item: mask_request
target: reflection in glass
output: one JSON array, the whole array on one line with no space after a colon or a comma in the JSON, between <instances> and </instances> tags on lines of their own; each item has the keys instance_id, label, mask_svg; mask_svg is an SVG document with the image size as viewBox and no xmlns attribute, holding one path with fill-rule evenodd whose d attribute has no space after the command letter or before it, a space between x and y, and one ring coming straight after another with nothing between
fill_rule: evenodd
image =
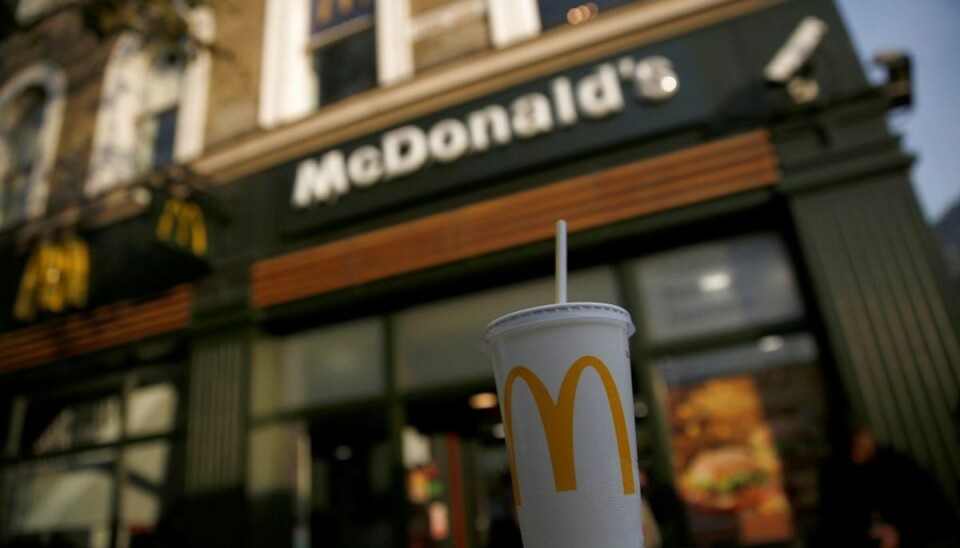
<instances>
[{"instance_id":1,"label":"reflection in glass","mask_svg":"<svg viewBox=\"0 0 960 548\"><path fill-rule=\"evenodd\" d=\"M716 334L736 329L766 325L797 319L803 315L803 309L795 277L782 243L773 235L755 235L724 241L707 243L659 254L638 261L636 282L643 298L645 327L650 340L657 342L674 341L681 338Z\"/></svg>"},{"instance_id":2,"label":"reflection in glass","mask_svg":"<svg viewBox=\"0 0 960 548\"><path fill-rule=\"evenodd\" d=\"M408 425L404 428L402 438L408 512L408 547L451 547L466 544L472 546L518 546L519 532L515 517L507 454L498 407L473 408L468 392L410 401L407 407Z\"/></svg>"},{"instance_id":3,"label":"reflection in glass","mask_svg":"<svg viewBox=\"0 0 960 548\"><path fill-rule=\"evenodd\" d=\"M177 400L177 392L173 383L164 382L162 383L140 386L131 390L127 413L127 434L131 436L148 435L168 432L173 429L175 419Z\"/></svg>"},{"instance_id":4,"label":"reflection in glass","mask_svg":"<svg viewBox=\"0 0 960 548\"><path fill-rule=\"evenodd\" d=\"M132 542L143 541L154 535L161 515L162 505L167 484L168 462L170 455L170 441L156 441L129 446L125 449L124 462L126 475L123 490L121 510L121 521Z\"/></svg>"},{"instance_id":5,"label":"reflection in glass","mask_svg":"<svg viewBox=\"0 0 960 548\"><path fill-rule=\"evenodd\" d=\"M290 411L323 404L339 403L379 396L385 392L385 368L383 352L383 327L381 319L371 318L298 333L280 340L275 353L266 352L254 360L252 371L252 405L255 416L273 412Z\"/></svg>"},{"instance_id":6,"label":"reflection in glass","mask_svg":"<svg viewBox=\"0 0 960 548\"><path fill-rule=\"evenodd\" d=\"M76 447L112 442L119 439L121 423L119 394L99 397L73 398L34 398L29 401L21 439L21 450L28 452L41 453L66 450Z\"/></svg>"},{"instance_id":7,"label":"reflection in glass","mask_svg":"<svg viewBox=\"0 0 960 548\"><path fill-rule=\"evenodd\" d=\"M482 338L487 324L502 315L521 309L553 303L554 283L552 277L490 290L412 308L397 315L398 367L398 383L404 391L474 381L492 381L493 374L489 359L482 351ZM622 304L616 287L612 269L603 267L574 272L569 277L569 300Z\"/></svg>"},{"instance_id":8,"label":"reflection in glass","mask_svg":"<svg viewBox=\"0 0 960 548\"><path fill-rule=\"evenodd\" d=\"M816 471L825 449L825 410L824 391L817 364L817 347L809 335L801 334L771 338L701 353L664 358L654 365L667 386L668 418L676 482L695 538L700 543L733 542L754 543L777 542L798 538L811 522L817 501Z\"/></svg>"},{"instance_id":9,"label":"reflection in glass","mask_svg":"<svg viewBox=\"0 0 960 548\"><path fill-rule=\"evenodd\" d=\"M566 24L575 25L585 23L615 7L638 1L636 0L539 0L541 25L543 29Z\"/></svg>"},{"instance_id":10,"label":"reflection in glass","mask_svg":"<svg viewBox=\"0 0 960 548\"><path fill-rule=\"evenodd\" d=\"M101 450L25 463L8 469L6 476L7 494L4 519L8 535L14 542L27 543L31 546L74 546L107 547L110 536L110 521L114 479L114 460L112 451Z\"/></svg>"},{"instance_id":11,"label":"reflection in glass","mask_svg":"<svg viewBox=\"0 0 960 548\"><path fill-rule=\"evenodd\" d=\"M377 83L376 56L376 34L372 25L346 37L319 47L314 54L314 61L319 83L319 104L325 106L344 99L350 96L375 87Z\"/></svg>"}]
</instances>

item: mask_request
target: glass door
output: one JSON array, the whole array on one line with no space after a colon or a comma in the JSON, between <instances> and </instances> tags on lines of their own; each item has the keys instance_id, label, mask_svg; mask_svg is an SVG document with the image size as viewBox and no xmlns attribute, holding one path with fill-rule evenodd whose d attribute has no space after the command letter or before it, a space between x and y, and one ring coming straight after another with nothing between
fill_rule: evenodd
<instances>
[{"instance_id":1,"label":"glass door","mask_svg":"<svg viewBox=\"0 0 960 548\"><path fill-rule=\"evenodd\" d=\"M473 390L458 390L438 396L411 399L406 406L407 424L403 431L403 458L406 477L406 495L410 510L408 521L408 548L449 548L519 546L519 531L514 510L508 458L504 442L504 431L493 386L479 386Z\"/></svg>"}]
</instances>

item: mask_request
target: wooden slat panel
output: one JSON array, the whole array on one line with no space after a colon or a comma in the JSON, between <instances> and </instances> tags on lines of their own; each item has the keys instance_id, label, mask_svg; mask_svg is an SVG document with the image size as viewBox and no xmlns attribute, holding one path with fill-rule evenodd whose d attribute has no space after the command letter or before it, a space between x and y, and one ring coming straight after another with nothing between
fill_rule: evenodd
<instances>
[{"instance_id":1,"label":"wooden slat panel","mask_svg":"<svg viewBox=\"0 0 960 548\"><path fill-rule=\"evenodd\" d=\"M774 184L780 179L776 157L767 132L761 130L669 154L475 204L394 226L262 261L254 265L252 273L253 306L263 308L368 282L552 238L554 220L565 217L571 233Z\"/></svg>"},{"instance_id":2,"label":"wooden slat panel","mask_svg":"<svg viewBox=\"0 0 960 548\"><path fill-rule=\"evenodd\" d=\"M831 187L799 196L791 203L802 245L828 330L832 351L854 411L872 427L880 441L914 457L923 466L936 473L949 494L960 478L960 446L951 417L960 396L960 328L951 314L946 284L938 282L936 248L930 244L931 234L915 202L908 179L900 176L875 177L866 184Z\"/></svg>"},{"instance_id":3,"label":"wooden slat panel","mask_svg":"<svg viewBox=\"0 0 960 548\"><path fill-rule=\"evenodd\" d=\"M192 288L187 285L181 285L170 290L159 298L144 302L125 301L101 307L87 312L73 314L64 318L0 335L0 372L19 369L65 358L81 355L185 328L189 322L192 303Z\"/></svg>"}]
</instances>

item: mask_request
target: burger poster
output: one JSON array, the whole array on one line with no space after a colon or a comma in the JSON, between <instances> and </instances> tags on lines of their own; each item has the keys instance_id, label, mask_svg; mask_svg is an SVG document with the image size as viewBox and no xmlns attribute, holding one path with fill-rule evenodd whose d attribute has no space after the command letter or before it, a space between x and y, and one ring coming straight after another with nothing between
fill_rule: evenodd
<instances>
[{"instance_id":1,"label":"burger poster","mask_svg":"<svg viewBox=\"0 0 960 548\"><path fill-rule=\"evenodd\" d=\"M784 489L783 473L771 427L765 417L761 397L754 378L748 375L734 375L670 388L668 398L673 460L680 496L686 504L695 535L701 543L733 539L745 543L775 542L792 538L794 533L790 505Z\"/></svg>"}]
</instances>

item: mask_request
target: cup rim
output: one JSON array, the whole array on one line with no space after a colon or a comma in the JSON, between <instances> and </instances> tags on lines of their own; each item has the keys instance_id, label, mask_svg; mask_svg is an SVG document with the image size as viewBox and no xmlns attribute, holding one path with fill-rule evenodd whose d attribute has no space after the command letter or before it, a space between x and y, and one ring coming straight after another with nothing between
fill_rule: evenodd
<instances>
[{"instance_id":1,"label":"cup rim","mask_svg":"<svg viewBox=\"0 0 960 548\"><path fill-rule=\"evenodd\" d=\"M613 321L626 324L628 338L636 331L630 315L623 307L606 303L588 302L572 302L568 303L543 305L509 313L494 320L487 325L485 341L489 344L490 340L508 330L535 325L546 322L589 318Z\"/></svg>"}]
</instances>

